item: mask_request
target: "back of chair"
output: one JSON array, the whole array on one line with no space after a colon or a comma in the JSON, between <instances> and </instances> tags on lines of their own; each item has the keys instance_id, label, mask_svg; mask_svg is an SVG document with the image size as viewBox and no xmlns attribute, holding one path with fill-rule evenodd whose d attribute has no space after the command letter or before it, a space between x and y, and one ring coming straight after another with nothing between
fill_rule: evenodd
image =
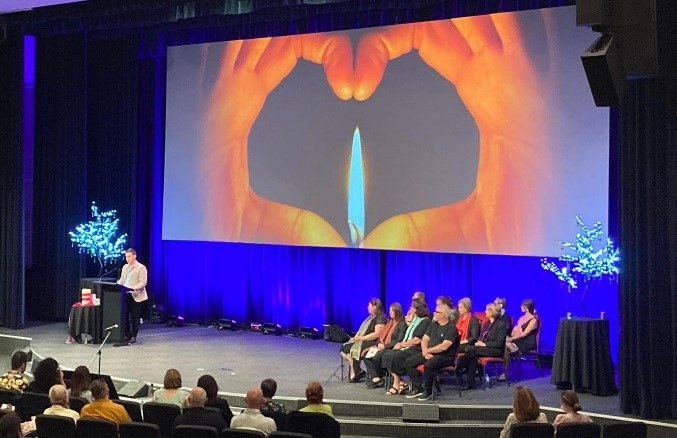
<instances>
[{"instance_id":1,"label":"back of chair","mask_svg":"<svg viewBox=\"0 0 677 438\"><path fill-rule=\"evenodd\" d=\"M510 438L554 438L554 428L551 424L545 423L520 423L516 424L512 424Z\"/></svg>"},{"instance_id":2,"label":"back of chair","mask_svg":"<svg viewBox=\"0 0 677 438\"><path fill-rule=\"evenodd\" d=\"M141 404L135 401L121 400L111 400L115 403L120 405L124 407L133 422L143 422L143 419L141 411Z\"/></svg>"},{"instance_id":3,"label":"back of chair","mask_svg":"<svg viewBox=\"0 0 677 438\"><path fill-rule=\"evenodd\" d=\"M143 405L143 414L144 422L158 425L160 427L163 438L172 438L172 428L174 419L181 414L178 406L170 404L155 402L148 402Z\"/></svg>"},{"instance_id":4,"label":"back of chair","mask_svg":"<svg viewBox=\"0 0 677 438\"><path fill-rule=\"evenodd\" d=\"M328 415L321 413L309 413L297 411L289 412L289 432L301 433L310 435L314 438L340 438L340 425L336 420Z\"/></svg>"},{"instance_id":5,"label":"back of chair","mask_svg":"<svg viewBox=\"0 0 677 438\"><path fill-rule=\"evenodd\" d=\"M36 434L41 438L77 438L77 431L75 422L72 418L63 416L49 415L42 414L37 416L35 421L36 427Z\"/></svg>"},{"instance_id":6,"label":"back of chair","mask_svg":"<svg viewBox=\"0 0 677 438\"><path fill-rule=\"evenodd\" d=\"M565 423L557 426L557 438L600 438L602 429L600 425L592 423Z\"/></svg>"},{"instance_id":7,"label":"back of chair","mask_svg":"<svg viewBox=\"0 0 677 438\"><path fill-rule=\"evenodd\" d=\"M131 422L129 423L121 423L119 426L119 432L120 438L161 438L161 431L159 425L139 422Z\"/></svg>"},{"instance_id":8,"label":"back of chair","mask_svg":"<svg viewBox=\"0 0 677 438\"><path fill-rule=\"evenodd\" d=\"M646 438L647 434L647 425L642 422L632 422L628 423L618 423L605 425L603 429L603 438Z\"/></svg>"},{"instance_id":9,"label":"back of chair","mask_svg":"<svg viewBox=\"0 0 677 438\"><path fill-rule=\"evenodd\" d=\"M11 404L12 400L21 393L17 391L10 390L3 388L1 389L0 390L0 405L3 404Z\"/></svg>"},{"instance_id":10,"label":"back of chair","mask_svg":"<svg viewBox=\"0 0 677 438\"><path fill-rule=\"evenodd\" d=\"M14 402L16 412L20 417L22 421L29 421L32 416L36 416L42 414L47 408L51 406L51 403L47 394L26 392L16 398Z\"/></svg>"},{"instance_id":11,"label":"back of chair","mask_svg":"<svg viewBox=\"0 0 677 438\"><path fill-rule=\"evenodd\" d=\"M77 434L78 438L118 438L117 424L109 420L89 417L78 419L77 426Z\"/></svg>"},{"instance_id":12,"label":"back of chair","mask_svg":"<svg viewBox=\"0 0 677 438\"><path fill-rule=\"evenodd\" d=\"M479 320L480 324L480 325L486 321L488 319L485 313L486 312L482 312L478 311L479 312L474 312L473 315L474 316Z\"/></svg>"},{"instance_id":13,"label":"back of chair","mask_svg":"<svg viewBox=\"0 0 677 438\"><path fill-rule=\"evenodd\" d=\"M276 431L277 432L272 432L269 436L269 438L314 438L310 435L301 433L288 432Z\"/></svg>"},{"instance_id":14,"label":"back of chair","mask_svg":"<svg viewBox=\"0 0 677 438\"><path fill-rule=\"evenodd\" d=\"M215 428L210 426L190 425L178 425L174 430L173 438L219 438L219 431Z\"/></svg>"},{"instance_id":15,"label":"back of chair","mask_svg":"<svg viewBox=\"0 0 677 438\"><path fill-rule=\"evenodd\" d=\"M267 411L263 411L262 414L267 417L272 418L275 422L277 431L288 431L288 417L286 412L278 411L273 412Z\"/></svg>"},{"instance_id":16,"label":"back of chair","mask_svg":"<svg viewBox=\"0 0 677 438\"><path fill-rule=\"evenodd\" d=\"M226 428L220 434L221 438L263 438L266 436L261 432L252 430L244 429L236 429Z\"/></svg>"},{"instance_id":17,"label":"back of chair","mask_svg":"<svg viewBox=\"0 0 677 438\"><path fill-rule=\"evenodd\" d=\"M82 408L87 404L90 402L86 399L82 397L70 397L68 401L69 407L73 410L79 413L80 413Z\"/></svg>"}]
</instances>

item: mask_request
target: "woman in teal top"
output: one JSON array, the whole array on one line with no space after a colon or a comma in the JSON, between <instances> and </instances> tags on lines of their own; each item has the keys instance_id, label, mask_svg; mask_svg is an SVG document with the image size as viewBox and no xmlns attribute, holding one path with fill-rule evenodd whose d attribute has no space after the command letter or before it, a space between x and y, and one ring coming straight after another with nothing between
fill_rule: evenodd
<instances>
[{"instance_id":1,"label":"woman in teal top","mask_svg":"<svg viewBox=\"0 0 677 438\"><path fill-rule=\"evenodd\" d=\"M156 390L152 396L152 401L163 403L174 404L183 409L185 400L188 394L187 391L180 389L182 385L182 380L181 375L177 369L168 369L165 375L163 384L164 388Z\"/></svg>"},{"instance_id":2,"label":"woman in teal top","mask_svg":"<svg viewBox=\"0 0 677 438\"><path fill-rule=\"evenodd\" d=\"M333 412L330 405L323 403L323 387L318 381L312 381L307 385L306 392L306 398L309 405L299 410L303 412L322 413L333 417Z\"/></svg>"}]
</instances>

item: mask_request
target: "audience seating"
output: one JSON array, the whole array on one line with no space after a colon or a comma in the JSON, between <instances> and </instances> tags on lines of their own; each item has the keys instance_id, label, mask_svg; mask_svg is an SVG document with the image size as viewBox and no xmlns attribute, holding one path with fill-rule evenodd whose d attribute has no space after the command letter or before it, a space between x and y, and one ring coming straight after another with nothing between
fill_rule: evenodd
<instances>
[{"instance_id":1,"label":"audience seating","mask_svg":"<svg viewBox=\"0 0 677 438\"><path fill-rule=\"evenodd\" d=\"M277 432L272 432L269 436L269 438L314 438L310 435L301 433L288 432L280 431L275 431Z\"/></svg>"},{"instance_id":2,"label":"audience seating","mask_svg":"<svg viewBox=\"0 0 677 438\"><path fill-rule=\"evenodd\" d=\"M309 413L297 411L293 411L289 413L289 432L301 433L310 435L314 438L340 438L340 425L335 419L325 414L319 413Z\"/></svg>"},{"instance_id":3,"label":"audience seating","mask_svg":"<svg viewBox=\"0 0 677 438\"><path fill-rule=\"evenodd\" d=\"M117 424L109 420L89 417L81 418L77 423L77 434L78 438L118 438Z\"/></svg>"},{"instance_id":4,"label":"audience seating","mask_svg":"<svg viewBox=\"0 0 677 438\"><path fill-rule=\"evenodd\" d=\"M120 438L161 438L161 431L158 425L154 424L138 422L134 422L128 423L121 423L119 426L119 432Z\"/></svg>"},{"instance_id":5,"label":"audience seating","mask_svg":"<svg viewBox=\"0 0 677 438\"><path fill-rule=\"evenodd\" d=\"M219 438L220 434L214 427L207 426L193 425L178 425L174 430L173 438Z\"/></svg>"},{"instance_id":6,"label":"audience seating","mask_svg":"<svg viewBox=\"0 0 677 438\"><path fill-rule=\"evenodd\" d=\"M79 413L81 412L82 407L83 407L90 402L86 399L82 397L70 397L68 402L70 409L71 409Z\"/></svg>"},{"instance_id":7,"label":"audience seating","mask_svg":"<svg viewBox=\"0 0 677 438\"><path fill-rule=\"evenodd\" d=\"M11 404L13 399L19 395L20 393L16 391L5 389L0 389L0 405L3 404Z\"/></svg>"},{"instance_id":8,"label":"audience seating","mask_svg":"<svg viewBox=\"0 0 677 438\"><path fill-rule=\"evenodd\" d=\"M20 416L22 422L30 420L32 416L36 416L42 414L44 410L51 406L51 403L47 394L25 392L14 399L15 412Z\"/></svg>"},{"instance_id":9,"label":"audience seating","mask_svg":"<svg viewBox=\"0 0 677 438\"><path fill-rule=\"evenodd\" d=\"M221 433L221 438L263 438L266 436L261 432L252 430L242 429L237 429L225 428Z\"/></svg>"},{"instance_id":10,"label":"audience seating","mask_svg":"<svg viewBox=\"0 0 677 438\"><path fill-rule=\"evenodd\" d=\"M77 435L77 431L75 422L72 418L63 416L41 414L37 416L35 422L37 435L41 438L75 438Z\"/></svg>"},{"instance_id":11,"label":"audience seating","mask_svg":"<svg viewBox=\"0 0 677 438\"><path fill-rule=\"evenodd\" d=\"M557 438L600 438L602 430L600 424L590 423L566 423L558 426L556 432Z\"/></svg>"},{"instance_id":12,"label":"audience seating","mask_svg":"<svg viewBox=\"0 0 677 438\"><path fill-rule=\"evenodd\" d=\"M276 425L277 431L288 431L288 416L286 412L261 412L265 416L271 418L275 421Z\"/></svg>"},{"instance_id":13,"label":"audience seating","mask_svg":"<svg viewBox=\"0 0 677 438\"><path fill-rule=\"evenodd\" d=\"M138 402L125 400L111 400L115 403L120 405L124 407L133 422L143 422L143 419L141 411L141 406Z\"/></svg>"},{"instance_id":14,"label":"audience seating","mask_svg":"<svg viewBox=\"0 0 677 438\"><path fill-rule=\"evenodd\" d=\"M603 429L603 438L646 438L647 434L647 425L642 422L634 422L630 423L618 423L605 425Z\"/></svg>"},{"instance_id":15,"label":"audience seating","mask_svg":"<svg viewBox=\"0 0 677 438\"><path fill-rule=\"evenodd\" d=\"M172 428L174 419L180 415L180 409L177 405L155 402L148 402L143 405L143 414L144 422L158 425L160 427L163 438L172 438Z\"/></svg>"},{"instance_id":16,"label":"audience seating","mask_svg":"<svg viewBox=\"0 0 677 438\"><path fill-rule=\"evenodd\" d=\"M519 423L511 425L511 438L554 438L554 428L552 424L546 423Z\"/></svg>"}]
</instances>

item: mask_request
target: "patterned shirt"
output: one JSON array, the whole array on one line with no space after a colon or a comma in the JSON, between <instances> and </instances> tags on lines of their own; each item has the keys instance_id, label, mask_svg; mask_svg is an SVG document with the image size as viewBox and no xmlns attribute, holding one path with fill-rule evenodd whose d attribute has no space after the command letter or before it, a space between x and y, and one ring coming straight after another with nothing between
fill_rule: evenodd
<instances>
[{"instance_id":1,"label":"patterned shirt","mask_svg":"<svg viewBox=\"0 0 677 438\"><path fill-rule=\"evenodd\" d=\"M13 370L11 370L1 376L0 377L0 388L11 390L22 391L27 387L29 383L26 377L22 374Z\"/></svg>"},{"instance_id":2,"label":"patterned shirt","mask_svg":"<svg viewBox=\"0 0 677 438\"><path fill-rule=\"evenodd\" d=\"M260 409L262 413L265 413L286 412L285 406L282 404L277 403L270 401L268 401L262 405Z\"/></svg>"}]
</instances>

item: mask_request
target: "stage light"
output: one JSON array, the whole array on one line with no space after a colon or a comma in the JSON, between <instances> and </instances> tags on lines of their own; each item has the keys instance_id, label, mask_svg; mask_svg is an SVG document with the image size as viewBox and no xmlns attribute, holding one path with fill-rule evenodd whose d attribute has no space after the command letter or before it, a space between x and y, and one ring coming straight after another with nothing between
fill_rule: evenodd
<instances>
[{"instance_id":1,"label":"stage light","mask_svg":"<svg viewBox=\"0 0 677 438\"><path fill-rule=\"evenodd\" d=\"M170 327L183 327L184 325L184 319L182 316L178 315L170 315L168 319L167 326Z\"/></svg>"},{"instance_id":2,"label":"stage light","mask_svg":"<svg viewBox=\"0 0 677 438\"><path fill-rule=\"evenodd\" d=\"M167 315L165 314L164 307L160 304L156 304L152 306L151 315L149 320L151 324L163 324L167 323Z\"/></svg>"},{"instance_id":3,"label":"stage light","mask_svg":"<svg viewBox=\"0 0 677 438\"><path fill-rule=\"evenodd\" d=\"M227 330L234 331L239 329L239 327L236 321L231 319L220 319L213 325L219 330Z\"/></svg>"},{"instance_id":4,"label":"stage light","mask_svg":"<svg viewBox=\"0 0 677 438\"><path fill-rule=\"evenodd\" d=\"M318 329L310 327L300 327L299 330L299 337L302 338L307 339L311 339L315 340L321 338L322 336Z\"/></svg>"},{"instance_id":5,"label":"stage light","mask_svg":"<svg viewBox=\"0 0 677 438\"><path fill-rule=\"evenodd\" d=\"M282 328L279 324L271 323L264 323L261 328L264 335L273 334L278 336L282 334Z\"/></svg>"},{"instance_id":6,"label":"stage light","mask_svg":"<svg viewBox=\"0 0 677 438\"><path fill-rule=\"evenodd\" d=\"M260 332L262 331L262 324L254 322L252 322L249 327L251 331Z\"/></svg>"}]
</instances>

